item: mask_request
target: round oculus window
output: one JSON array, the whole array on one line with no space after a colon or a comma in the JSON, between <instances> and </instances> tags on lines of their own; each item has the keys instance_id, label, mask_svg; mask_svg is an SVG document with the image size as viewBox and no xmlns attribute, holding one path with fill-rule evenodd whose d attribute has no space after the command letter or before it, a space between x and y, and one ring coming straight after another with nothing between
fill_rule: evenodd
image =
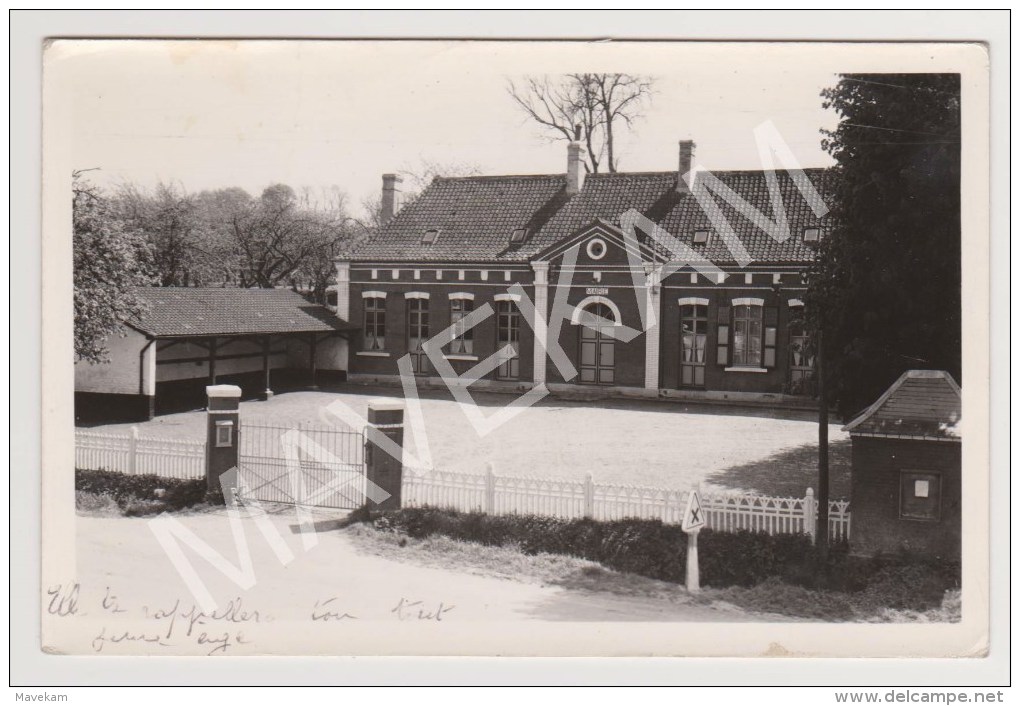
<instances>
[{"instance_id":1,"label":"round oculus window","mask_svg":"<svg viewBox=\"0 0 1020 706\"><path fill-rule=\"evenodd\" d=\"M594 238L588 242L586 250L588 256L594 260L600 260L607 254L607 246L604 240L598 238Z\"/></svg>"}]
</instances>

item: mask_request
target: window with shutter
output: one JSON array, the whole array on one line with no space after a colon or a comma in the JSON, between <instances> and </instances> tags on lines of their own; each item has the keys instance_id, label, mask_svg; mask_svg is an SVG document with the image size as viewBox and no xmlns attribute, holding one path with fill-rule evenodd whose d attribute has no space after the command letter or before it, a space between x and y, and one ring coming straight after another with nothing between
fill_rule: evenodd
<instances>
[{"instance_id":1,"label":"window with shutter","mask_svg":"<svg viewBox=\"0 0 1020 706\"><path fill-rule=\"evenodd\" d=\"M730 360L729 353L730 331L730 306L719 306L716 308L717 314L717 336L716 340L717 346L717 365L728 366Z\"/></svg>"},{"instance_id":2,"label":"window with shutter","mask_svg":"<svg viewBox=\"0 0 1020 706\"><path fill-rule=\"evenodd\" d=\"M763 367L768 368L772 368L776 367L776 347L778 324L778 309L775 307L766 307L764 313L764 321L765 325L764 332L763 363Z\"/></svg>"},{"instance_id":3,"label":"window with shutter","mask_svg":"<svg viewBox=\"0 0 1020 706\"><path fill-rule=\"evenodd\" d=\"M761 365L762 344L762 306L751 304L738 304L733 309L732 366L749 367L756 367Z\"/></svg>"}]
</instances>

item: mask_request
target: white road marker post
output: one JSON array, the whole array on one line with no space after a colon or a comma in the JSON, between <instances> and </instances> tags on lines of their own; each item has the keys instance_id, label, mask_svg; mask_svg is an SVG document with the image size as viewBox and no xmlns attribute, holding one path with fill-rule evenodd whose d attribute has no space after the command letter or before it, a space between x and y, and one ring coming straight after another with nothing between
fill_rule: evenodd
<instances>
[{"instance_id":1,"label":"white road marker post","mask_svg":"<svg viewBox=\"0 0 1020 706\"><path fill-rule=\"evenodd\" d=\"M700 583L697 547L697 538L701 528L706 525L698 488L692 488L689 495L681 527L682 531L687 534L688 543L687 548L686 583L686 587L689 593L696 593L700 591Z\"/></svg>"}]
</instances>

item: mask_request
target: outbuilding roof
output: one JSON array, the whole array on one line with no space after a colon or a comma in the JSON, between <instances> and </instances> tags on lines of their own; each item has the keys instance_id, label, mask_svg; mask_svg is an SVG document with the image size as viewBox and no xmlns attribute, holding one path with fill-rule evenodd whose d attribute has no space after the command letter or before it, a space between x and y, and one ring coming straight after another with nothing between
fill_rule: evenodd
<instances>
[{"instance_id":1,"label":"outbuilding roof","mask_svg":"<svg viewBox=\"0 0 1020 706\"><path fill-rule=\"evenodd\" d=\"M732 227L753 261L767 264L808 262L814 259L813 245L804 242L803 229L817 228L826 233L825 200L832 189L832 170L814 168L802 170L814 191L807 200L788 171L774 173L792 236L780 243L763 228L765 219L775 220L765 171L723 171L710 174L754 209L751 219L732 206L720 195L714 192L704 208L695 196L676 192L677 172L588 174L579 193L567 194L565 175L437 177L423 192L351 253L350 260L389 262L476 262L527 261L599 219L619 226L620 216L632 208L717 264L732 263L735 258L718 233L712 217L723 216ZM695 245L692 238L697 230L711 231L707 243ZM510 242L515 229L527 228L523 243ZM432 243L423 242L426 231L439 231ZM816 217L813 206L824 214ZM710 179L701 173L695 179Z\"/></svg>"},{"instance_id":2,"label":"outbuilding roof","mask_svg":"<svg viewBox=\"0 0 1020 706\"><path fill-rule=\"evenodd\" d=\"M147 305L147 311L141 316L125 323L153 337L221 336L255 334L337 332L352 330L352 326L337 317L327 308L309 302L298 293L284 289L195 288L180 287L141 287L134 289L137 296Z\"/></svg>"},{"instance_id":3,"label":"outbuilding roof","mask_svg":"<svg viewBox=\"0 0 1020 706\"><path fill-rule=\"evenodd\" d=\"M906 372L870 407L843 428L852 436L857 435L950 440L960 441L961 401L960 389L948 372L933 370L911 370Z\"/></svg>"}]
</instances>

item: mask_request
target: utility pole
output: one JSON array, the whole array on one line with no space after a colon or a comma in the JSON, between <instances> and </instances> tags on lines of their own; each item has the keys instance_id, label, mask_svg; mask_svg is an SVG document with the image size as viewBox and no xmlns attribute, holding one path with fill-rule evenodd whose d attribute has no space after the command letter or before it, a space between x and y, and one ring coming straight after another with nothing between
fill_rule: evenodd
<instances>
[{"instance_id":1,"label":"utility pole","mask_svg":"<svg viewBox=\"0 0 1020 706\"><path fill-rule=\"evenodd\" d=\"M824 563L827 559L829 548L829 476L828 453L828 406L824 364L824 348L820 326L816 332L816 369L818 392L818 479L816 548L819 561Z\"/></svg>"}]
</instances>

